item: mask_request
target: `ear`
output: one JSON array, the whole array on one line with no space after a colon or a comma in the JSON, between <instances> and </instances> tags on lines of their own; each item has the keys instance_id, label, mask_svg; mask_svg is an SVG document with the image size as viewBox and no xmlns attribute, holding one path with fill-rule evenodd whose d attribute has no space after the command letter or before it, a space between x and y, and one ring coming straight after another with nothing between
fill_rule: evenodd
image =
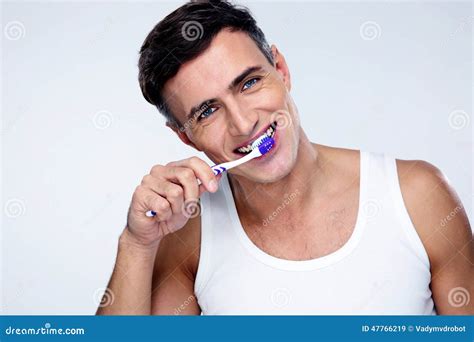
<instances>
[{"instance_id":1,"label":"ear","mask_svg":"<svg viewBox=\"0 0 474 342\"><path fill-rule=\"evenodd\" d=\"M185 127L179 127L175 124L168 121L166 121L166 126L173 130L178 136L182 142L191 147L201 152L202 150L200 149L190 140L185 131Z\"/></svg>"},{"instance_id":2,"label":"ear","mask_svg":"<svg viewBox=\"0 0 474 342\"><path fill-rule=\"evenodd\" d=\"M274 66L277 71L281 76L284 83L288 91L288 93L291 89L291 79L289 69L285 59L283 55L282 55L274 44L272 44L271 49L274 60L275 65Z\"/></svg>"}]
</instances>

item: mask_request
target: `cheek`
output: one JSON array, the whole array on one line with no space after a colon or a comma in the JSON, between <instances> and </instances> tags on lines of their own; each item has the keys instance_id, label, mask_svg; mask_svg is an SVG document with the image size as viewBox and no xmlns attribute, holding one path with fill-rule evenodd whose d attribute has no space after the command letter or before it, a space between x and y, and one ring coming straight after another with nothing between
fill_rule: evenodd
<instances>
[{"instance_id":1,"label":"cheek","mask_svg":"<svg viewBox=\"0 0 474 342\"><path fill-rule=\"evenodd\" d=\"M193 141L201 150L210 155L214 155L219 152L222 148L223 144L223 137L222 130L216 128L212 126L214 125L210 125L205 127L201 127L197 129L192 133L194 141Z\"/></svg>"},{"instance_id":2,"label":"cheek","mask_svg":"<svg viewBox=\"0 0 474 342\"><path fill-rule=\"evenodd\" d=\"M262 87L262 91L257 94L255 100L257 104L258 102L258 107L264 110L271 112L278 110L285 109L287 108L286 95L285 88L277 84L271 84L266 87Z\"/></svg>"}]
</instances>

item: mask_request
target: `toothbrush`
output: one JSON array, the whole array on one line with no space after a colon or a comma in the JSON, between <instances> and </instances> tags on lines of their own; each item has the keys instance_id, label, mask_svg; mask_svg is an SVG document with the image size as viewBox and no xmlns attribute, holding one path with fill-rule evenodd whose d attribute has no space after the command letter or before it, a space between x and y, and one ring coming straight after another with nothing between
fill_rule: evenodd
<instances>
[{"instance_id":1,"label":"toothbrush","mask_svg":"<svg viewBox=\"0 0 474 342\"><path fill-rule=\"evenodd\" d=\"M259 157L265 154L271 150L274 146L274 142L273 138L264 135L255 140L252 144L252 151L248 154L243 157L236 160L215 165L211 167L213 171L216 176L224 172L240 165L255 158ZM151 210L146 212L146 216L151 217L156 216L156 212ZM199 179L198 181L199 185L201 183Z\"/></svg>"},{"instance_id":2,"label":"toothbrush","mask_svg":"<svg viewBox=\"0 0 474 342\"><path fill-rule=\"evenodd\" d=\"M232 168L236 167L250 160L263 155L270 151L274 144L274 139L265 135L259 138L252 143L252 151L248 154L243 157L236 160L215 165L211 167L215 175L217 175Z\"/></svg>"}]
</instances>

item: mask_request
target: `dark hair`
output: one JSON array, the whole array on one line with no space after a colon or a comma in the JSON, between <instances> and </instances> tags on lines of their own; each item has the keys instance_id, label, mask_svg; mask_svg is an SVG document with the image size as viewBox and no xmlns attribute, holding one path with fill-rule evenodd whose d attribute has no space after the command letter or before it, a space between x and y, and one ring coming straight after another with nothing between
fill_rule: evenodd
<instances>
[{"instance_id":1,"label":"dark hair","mask_svg":"<svg viewBox=\"0 0 474 342\"><path fill-rule=\"evenodd\" d=\"M249 36L253 40L269 62L273 65L273 58L270 47L265 38L264 34L257 25L248 8L241 6L237 6L227 1L207 0L209 1L189 1L168 15L153 28L146 38L140 50L140 56L138 64L139 70L139 84L143 95L148 102L156 106L159 111L165 116L168 122L178 127L178 120L171 112L162 94L165 82L177 74L181 64L197 57L208 48L212 40L222 29L227 28L233 31L239 31L246 32Z\"/></svg>"}]
</instances>

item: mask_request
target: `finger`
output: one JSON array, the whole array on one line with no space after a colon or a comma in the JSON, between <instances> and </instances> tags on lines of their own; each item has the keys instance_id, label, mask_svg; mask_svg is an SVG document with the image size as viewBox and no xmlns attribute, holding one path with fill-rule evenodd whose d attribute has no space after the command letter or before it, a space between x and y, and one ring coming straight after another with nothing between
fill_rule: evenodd
<instances>
[{"instance_id":1,"label":"finger","mask_svg":"<svg viewBox=\"0 0 474 342\"><path fill-rule=\"evenodd\" d=\"M183 187L184 193L184 201L192 200L196 200L200 196L199 189L199 185L197 181L198 179L194 172L191 168L183 167L172 167L168 174L170 176L169 180L174 182L179 185Z\"/></svg>"},{"instance_id":2,"label":"finger","mask_svg":"<svg viewBox=\"0 0 474 342\"><path fill-rule=\"evenodd\" d=\"M200 184L199 187L199 198L204 192L208 191L206 187L205 188L204 184ZM217 182L218 184L223 175L221 172L220 174L216 176Z\"/></svg>"},{"instance_id":3,"label":"finger","mask_svg":"<svg viewBox=\"0 0 474 342\"><path fill-rule=\"evenodd\" d=\"M165 198L169 202L173 214L177 214L182 213L182 209L184 201L184 191L182 187L178 185L168 181L168 182L164 181L158 190L161 196Z\"/></svg>"},{"instance_id":4,"label":"finger","mask_svg":"<svg viewBox=\"0 0 474 342\"><path fill-rule=\"evenodd\" d=\"M197 157L192 157L190 158L173 162L166 164L169 166L187 167L192 169L197 177L208 191L213 192L217 191L218 186L217 179L213 172L211 168L206 162L201 159ZM215 181L215 185L213 186L211 181Z\"/></svg>"},{"instance_id":5,"label":"finger","mask_svg":"<svg viewBox=\"0 0 474 342\"><path fill-rule=\"evenodd\" d=\"M160 221L168 220L172 215L172 209L170 203L164 198L155 192L150 189L143 186L139 186L135 192L136 199L137 200L133 202L138 206L135 209L146 214L146 212L150 211L154 211L156 213L155 217Z\"/></svg>"},{"instance_id":6,"label":"finger","mask_svg":"<svg viewBox=\"0 0 474 342\"><path fill-rule=\"evenodd\" d=\"M142 181L142 185L146 187L157 194L165 198L169 203L174 214L177 214L181 212L184 201L184 190L182 186L174 183L166 179L159 177L155 177L151 175L146 175ZM197 201L197 195L193 198Z\"/></svg>"},{"instance_id":7,"label":"finger","mask_svg":"<svg viewBox=\"0 0 474 342\"><path fill-rule=\"evenodd\" d=\"M145 176L142 180L142 184L147 186L156 192L160 194L164 195L164 191L161 190L167 182L172 182L182 187L184 191L184 200L193 199L197 199L199 196L199 189L196 177L193 170L188 168L178 167L171 167L173 170L172 171L168 170L164 173L164 169L156 173L156 169L151 171L155 174L149 174Z\"/></svg>"}]
</instances>

